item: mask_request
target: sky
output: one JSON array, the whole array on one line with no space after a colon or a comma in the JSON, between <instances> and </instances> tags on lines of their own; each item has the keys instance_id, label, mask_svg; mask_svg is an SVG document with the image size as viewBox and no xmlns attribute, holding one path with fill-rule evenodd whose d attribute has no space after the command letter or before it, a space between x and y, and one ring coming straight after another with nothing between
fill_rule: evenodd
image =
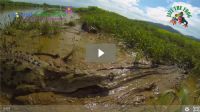
<instances>
[{"instance_id":1,"label":"sky","mask_svg":"<svg viewBox=\"0 0 200 112\"><path fill-rule=\"evenodd\" d=\"M153 22L171 26L180 32L185 35L189 35L200 39L200 0L12 0L15 1L22 1L36 3L45 3L59 5L71 6L78 7L97 6L104 9L118 13L131 19L135 19ZM185 17L189 24L188 28L184 28L183 26L178 24L173 26L170 22L171 18L167 16L167 12L171 7L179 5L180 5L188 8L192 15L192 17L190 18Z\"/></svg>"}]
</instances>

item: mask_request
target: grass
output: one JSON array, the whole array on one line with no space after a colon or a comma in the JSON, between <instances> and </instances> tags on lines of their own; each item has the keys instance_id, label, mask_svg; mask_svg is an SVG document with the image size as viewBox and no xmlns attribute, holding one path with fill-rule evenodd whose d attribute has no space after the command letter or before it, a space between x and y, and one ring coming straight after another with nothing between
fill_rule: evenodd
<instances>
[{"instance_id":1,"label":"grass","mask_svg":"<svg viewBox=\"0 0 200 112\"><path fill-rule=\"evenodd\" d=\"M35 14L33 15L36 19L35 18L32 22L31 18L24 19L22 18L18 18L13 21L12 20L10 17L4 19L8 19L12 21L12 22L7 23L3 29L3 33L7 35L10 35L15 36L16 30L26 31L37 30L39 31L39 34L44 35L46 35L55 34L59 32L61 28L59 28L60 21L48 21L46 18L50 16L57 17L65 16L67 15L63 12L65 7L63 6L53 5L45 4L47 3L41 4L37 4L22 2L14 2L10 0L1 0L0 3L0 10L11 10L18 9L23 8L21 9L28 8L43 8L44 10L44 12L39 14ZM62 11L60 11L60 7ZM44 19L41 19L42 18Z\"/></svg>"},{"instance_id":2,"label":"grass","mask_svg":"<svg viewBox=\"0 0 200 112\"><path fill-rule=\"evenodd\" d=\"M167 109L171 107L169 106L178 105L199 105L200 101L199 103L199 95L196 97L192 96L195 94L192 95L192 92L187 89L187 87L183 87L181 88L179 89L181 90L172 90L174 89L166 90L162 95L161 94L158 98L156 102L158 102L154 105L168 105ZM174 109L174 112L180 112L181 111L181 107L177 109L176 110L176 111Z\"/></svg>"},{"instance_id":3,"label":"grass","mask_svg":"<svg viewBox=\"0 0 200 112\"><path fill-rule=\"evenodd\" d=\"M34 16L47 17L63 17L67 16L65 12L63 11L65 10L52 9L48 9L50 10L46 10L39 14L35 14Z\"/></svg>"},{"instance_id":4,"label":"grass","mask_svg":"<svg viewBox=\"0 0 200 112\"><path fill-rule=\"evenodd\" d=\"M147 57L152 59L153 63L178 65L181 68L185 69L193 73L198 77L200 76L200 42L197 40L189 38L186 36L177 33L173 33L157 27L147 22L135 20L131 20L115 13L106 11L95 7L91 7L87 8L79 8L75 10L81 15L81 21L97 27L101 30L102 33L107 33L116 35L114 37L118 39L123 41L127 47L136 51L141 51L143 55ZM192 104L199 104L199 99L198 101L192 100L192 98L188 92L187 88L183 87L179 91L173 90L168 90L164 93L158 99L158 104L161 105L177 104L181 105Z\"/></svg>"},{"instance_id":5,"label":"grass","mask_svg":"<svg viewBox=\"0 0 200 112\"><path fill-rule=\"evenodd\" d=\"M37 30L39 35L48 35L60 33L58 32L62 29L57 26L59 26L59 22L49 22L48 20L44 19L42 19L42 23L40 18L37 18L33 20L31 20L31 18L24 20L26 19L20 18L15 18L15 20L10 22L6 24L4 30L3 28L3 32L4 34L14 36L16 31L18 30L23 31L24 31L28 32L33 30Z\"/></svg>"},{"instance_id":6,"label":"grass","mask_svg":"<svg viewBox=\"0 0 200 112\"><path fill-rule=\"evenodd\" d=\"M42 5L29 3L21 2L14 2L10 0L0 0L0 8L1 10L8 9L24 8L35 7L42 7Z\"/></svg>"},{"instance_id":7,"label":"grass","mask_svg":"<svg viewBox=\"0 0 200 112\"><path fill-rule=\"evenodd\" d=\"M189 38L183 35L177 33L173 33L159 28L147 22L135 20L131 20L125 17L119 15L115 13L106 11L95 7L91 7L87 8L79 8L74 10L81 15L81 21L86 22L90 25L97 27L102 33L107 33L116 35L114 37L118 39L123 41L127 48L135 50L141 52L137 56L137 60L144 56L152 59L153 63L166 64L170 64L177 65L181 68L186 69L196 74L200 75L200 42L194 39ZM38 30L40 34L45 35L54 34L59 32L59 28L53 26L58 23L51 23L47 21L43 22L37 20L33 22L25 21L21 18L7 24L5 30L3 30L4 34L9 35L15 35L16 30L21 30L27 32L33 30ZM168 90L159 97L159 104L170 104L177 103L184 105L193 103L198 105L200 97L193 102L189 102L188 98L190 96L186 88L182 88L178 91L172 90ZM4 7L11 7L13 3L9 1L5 1L4 4L1 0L0 4L1 8ZM70 22L65 25L74 26L75 23ZM31 4L27 5L24 6L31 6ZM48 6L47 3L43 5ZM15 7L21 6L20 4ZM142 54L143 56L139 55ZM200 90L196 91L199 92Z\"/></svg>"},{"instance_id":8,"label":"grass","mask_svg":"<svg viewBox=\"0 0 200 112\"><path fill-rule=\"evenodd\" d=\"M6 9L6 10L10 9L14 10L12 9L17 9L22 8L20 9L29 8L45 8L43 9L52 8L60 8L60 6L56 5L50 5L45 3L43 4L38 4L23 2L14 2L10 0L0 0L0 10L2 10ZM66 8L63 6L61 6L61 8Z\"/></svg>"},{"instance_id":9,"label":"grass","mask_svg":"<svg viewBox=\"0 0 200 112\"><path fill-rule=\"evenodd\" d=\"M183 35L177 33L173 33L163 29L161 29L147 22L135 20L131 20L115 13L103 10L96 7L90 7L86 8L78 8L74 10L79 13L81 16L81 20L82 22L86 22L90 25L92 25L98 28L103 33L115 34L115 38L122 40L125 43L128 48L138 50L142 50L144 56L145 56L152 59L153 63L166 64L178 65L179 67L193 72L200 75L200 42L194 39L189 38Z\"/></svg>"}]
</instances>

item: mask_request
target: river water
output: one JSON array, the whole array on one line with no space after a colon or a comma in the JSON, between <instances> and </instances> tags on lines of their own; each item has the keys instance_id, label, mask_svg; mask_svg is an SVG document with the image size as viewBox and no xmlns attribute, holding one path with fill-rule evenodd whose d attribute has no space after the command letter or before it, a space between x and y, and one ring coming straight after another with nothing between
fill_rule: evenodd
<instances>
[{"instance_id":1,"label":"river water","mask_svg":"<svg viewBox=\"0 0 200 112\"><path fill-rule=\"evenodd\" d=\"M73 62L70 62L71 65L75 65L80 69L85 69L85 65L86 66L91 69L96 68L100 65L93 64L89 65L89 64L84 64L84 46L89 43L94 42L96 43L101 41L104 42L108 42L108 40L98 40L97 35L81 33L81 34L75 33L78 32L77 29L80 30L80 28L73 27L75 28L70 28L66 30L59 35L54 35L53 37L55 38L47 38L43 37L37 38L26 38L19 41L19 44L21 48L20 50L25 51L32 51L36 52L37 51L47 52L52 52L56 54L58 54L62 57L66 56L71 50L73 46L71 44L75 39L77 49L76 47L76 53L73 58ZM35 13L39 11L43 11L40 9L26 9L24 10L0 11L0 19L1 27L2 27L7 23L8 23L14 19L14 16L9 17L9 15L11 15L16 12L31 13ZM87 107L94 108L95 102L97 100L101 101L101 98L103 103L104 99L108 104L110 99L111 100L110 96L105 96L107 97L102 97L98 99L96 98L91 99L87 98L84 99L85 102L90 102L92 103L88 103ZM145 79L141 79L141 84L154 81L157 80L161 80L161 77L168 76L166 75L159 75L159 78L156 74L154 77L149 77ZM197 88L190 88L195 86L193 79L190 80L192 81L186 82L186 85L189 85L189 88L191 92L195 90ZM129 59L121 54L125 54L123 51L120 55L122 59L119 60L125 60L124 59L128 60ZM71 105L74 102L78 104L80 103L81 104L82 99L78 99L77 97L77 100L72 102ZM138 80L133 82L131 87L136 86L134 85L137 81L137 86L140 84ZM127 101L130 102L134 99L130 99L134 96L133 92ZM110 101L110 103L116 103L115 100L114 101ZM125 61L120 61L119 65L123 64L121 63ZM173 74L169 74L170 77L175 75ZM32 46L31 48L32 50L26 48ZM48 92L43 95L48 96ZM147 103L152 104L152 100ZM20 39L18 37L16 41ZM161 89L165 87L161 86L162 87ZM70 16L68 16L69 18L70 20ZM163 82L165 81L161 81L159 82ZM113 42L112 40L109 41ZM127 85L130 84L129 82ZM50 100L49 98L47 101ZM115 95L118 96L118 95L119 94ZM62 99L67 99L65 98L64 98ZM38 100L36 99L35 99L33 100ZM24 32L23 33L25 36ZM163 80L165 79L164 77Z\"/></svg>"},{"instance_id":2,"label":"river water","mask_svg":"<svg viewBox=\"0 0 200 112\"><path fill-rule=\"evenodd\" d=\"M42 9L17 9L15 10L4 10L2 11L1 9L0 14L0 28L4 28L5 25L10 22L13 21L16 16L15 15L16 12L20 12L28 15L31 14L37 13L43 11Z\"/></svg>"}]
</instances>

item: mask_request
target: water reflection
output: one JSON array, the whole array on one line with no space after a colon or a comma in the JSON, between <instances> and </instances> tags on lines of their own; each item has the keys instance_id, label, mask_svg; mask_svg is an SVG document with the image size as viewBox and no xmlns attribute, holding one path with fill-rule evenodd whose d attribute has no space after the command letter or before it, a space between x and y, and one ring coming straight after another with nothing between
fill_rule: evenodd
<instances>
[{"instance_id":1,"label":"water reflection","mask_svg":"<svg viewBox=\"0 0 200 112\"><path fill-rule=\"evenodd\" d=\"M16 10L6 10L0 11L0 28L4 28L5 25L10 22L14 20L15 16L13 15L17 12L20 12L25 14L29 14L32 13L32 14L41 12L44 10L40 9L18 9Z\"/></svg>"}]
</instances>

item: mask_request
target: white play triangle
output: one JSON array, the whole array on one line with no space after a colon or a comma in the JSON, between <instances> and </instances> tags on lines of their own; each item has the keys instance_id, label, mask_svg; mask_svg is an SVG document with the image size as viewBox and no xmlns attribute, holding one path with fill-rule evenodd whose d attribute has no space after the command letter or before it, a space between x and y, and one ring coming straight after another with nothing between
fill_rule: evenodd
<instances>
[{"instance_id":1,"label":"white play triangle","mask_svg":"<svg viewBox=\"0 0 200 112\"><path fill-rule=\"evenodd\" d=\"M98 58L102 56L103 54L104 56L104 52L100 49L98 49Z\"/></svg>"}]
</instances>

